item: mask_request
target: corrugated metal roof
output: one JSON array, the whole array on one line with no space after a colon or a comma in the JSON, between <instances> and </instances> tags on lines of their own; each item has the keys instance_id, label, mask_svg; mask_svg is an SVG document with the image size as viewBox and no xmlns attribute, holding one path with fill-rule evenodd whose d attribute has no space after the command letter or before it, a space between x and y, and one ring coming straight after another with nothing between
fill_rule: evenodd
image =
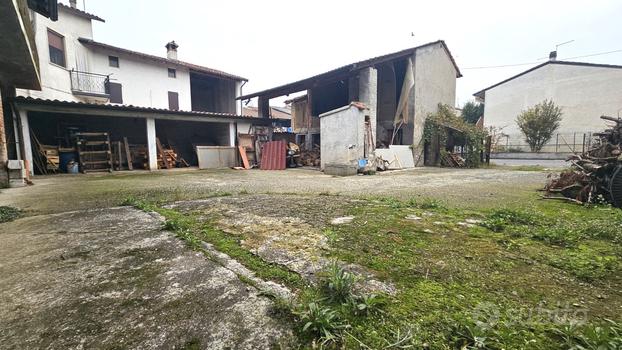
<instances>
[{"instance_id":1,"label":"corrugated metal roof","mask_svg":"<svg viewBox=\"0 0 622 350\"><path fill-rule=\"evenodd\" d=\"M19 96L12 99L18 104L22 104L26 105L31 104L70 107L81 107L95 109L105 109L119 111L142 112L146 112L164 114L170 114L196 116L211 117L222 117L234 119L259 119L252 116L246 115L238 115L229 113L194 111L172 110L162 108L144 107L131 105L111 104L102 104L82 102L54 100Z\"/></svg>"},{"instance_id":2,"label":"corrugated metal roof","mask_svg":"<svg viewBox=\"0 0 622 350\"><path fill-rule=\"evenodd\" d=\"M265 144L262 149L262 154L260 168L262 170L286 170L286 157L287 147L285 141L272 141Z\"/></svg>"},{"instance_id":3,"label":"corrugated metal roof","mask_svg":"<svg viewBox=\"0 0 622 350\"><path fill-rule=\"evenodd\" d=\"M178 60L174 60L158 56L143 53L110 45L92 40L88 38L79 38L78 40L83 44L87 46L104 49L135 56L151 60L168 65L172 65L185 67L195 72L217 77L241 81L249 81L246 78L231 74L218 70Z\"/></svg>"}]
</instances>

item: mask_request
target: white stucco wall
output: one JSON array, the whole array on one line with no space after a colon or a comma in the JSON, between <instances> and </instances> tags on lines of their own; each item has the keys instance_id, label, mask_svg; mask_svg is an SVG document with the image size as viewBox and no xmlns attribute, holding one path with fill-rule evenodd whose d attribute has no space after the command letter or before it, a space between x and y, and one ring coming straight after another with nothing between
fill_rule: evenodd
<instances>
[{"instance_id":1,"label":"white stucco wall","mask_svg":"<svg viewBox=\"0 0 622 350\"><path fill-rule=\"evenodd\" d=\"M343 165L358 165L358 160L364 158L365 126L365 114L370 112L367 110L362 110L357 107L352 105L348 105L325 113L320 115L321 143L321 169L324 169L326 164Z\"/></svg>"},{"instance_id":2,"label":"white stucco wall","mask_svg":"<svg viewBox=\"0 0 622 350\"><path fill-rule=\"evenodd\" d=\"M418 49L415 54L413 63L415 80L414 89L414 127L413 148L416 166L423 166L423 131L425 120L430 113L435 113L438 109L438 104L442 103L453 107L456 99L456 77L457 73L454 65L441 43L436 45Z\"/></svg>"},{"instance_id":3,"label":"white stucco wall","mask_svg":"<svg viewBox=\"0 0 622 350\"><path fill-rule=\"evenodd\" d=\"M88 50L78 42L78 37L92 38L92 29L91 20L70 14L63 8L59 6L58 21L54 22L38 14L34 15L35 31L35 38L40 64L42 91L17 89L17 96L30 96L38 98L79 101L71 92L70 76L68 70L74 69L79 70L88 70ZM50 62L48 44L48 28L64 36L65 46L65 55L66 67L59 66Z\"/></svg>"},{"instance_id":4,"label":"white stucco wall","mask_svg":"<svg viewBox=\"0 0 622 350\"><path fill-rule=\"evenodd\" d=\"M113 82L122 83L123 103L139 106L162 108L168 108L168 91L177 92L179 96L179 109L184 110L191 110L190 78L188 68L172 65L171 66L150 60L100 49L90 49L79 43L78 38L92 38L92 25L91 20L69 13L59 6L59 19L55 23L40 15L35 15L35 32L41 69L42 91L17 89L17 95L48 99L55 99L69 101L86 101L85 97L73 95L71 91L70 69L106 75L112 74L111 78ZM49 55L47 32L48 28L64 36L65 40L66 67L61 67L50 62ZM119 57L119 68L109 67L108 55ZM168 78L168 72L169 67L177 70L177 78ZM166 49L162 48L164 54Z\"/></svg>"},{"instance_id":5,"label":"white stucco wall","mask_svg":"<svg viewBox=\"0 0 622 350\"><path fill-rule=\"evenodd\" d=\"M134 56L122 54L102 49L93 49L89 55L92 73L111 74L111 81L122 84L123 104L160 108L168 108L168 91L177 92L179 96L179 110L191 110L190 79L189 70L185 68L162 64ZM108 55L119 57L119 68L109 67ZM176 78L168 78L168 68L176 68Z\"/></svg>"},{"instance_id":6,"label":"white stucco wall","mask_svg":"<svg viewBox=\"0 0 622 350\"><path fill-rule=\"evenodd\" d=\"M515 121L517 116L524 110L546 99L551 99L563 109L563 119L559 130L559 134L585 133L599 131L605 128L605 123L599 118L602 114L617 116L619 111L622 107L622 69L558 64L549 64L540 68L486 91L485 96L485 105L484 120L487 127L493 126L502 129L503 134L514 135L521 135Z\"/></svg>"}]
</instances>

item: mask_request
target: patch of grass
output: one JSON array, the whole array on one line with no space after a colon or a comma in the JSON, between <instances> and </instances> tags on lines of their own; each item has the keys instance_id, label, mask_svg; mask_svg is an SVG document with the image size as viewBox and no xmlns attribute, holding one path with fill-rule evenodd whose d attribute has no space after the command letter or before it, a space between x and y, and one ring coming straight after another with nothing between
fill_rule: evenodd
<instances>
[{"instance_id":1,"label":"patch of grass","mask_svg":"<svg viewBox=\"0 0 622 350\"><path fill-rule=\"evenodd\" d=\"M185 350L200 350L201 348L201 344L199 339L197 338L192 338L192 339L188 341L183 345L182 349Z\"/></svg>"},{"instance_id":2,"label":"patch of grass","mask_svg":"<svg viewBox=\"0 0 622 350\"><path fill-rule=\"evenodd\" d=\"M579 278L588 281L592 281L598 279L602 279L615 273L620 270L620 262L618 257L601 252L587 245L579 245L577 249L560 251L558 256L550 256L549 259L551 265L567 271Z\"/></svg>"},{"instance_id":3,"label":"patch of grass","mask_svg":"<svg viewBox=\"0 0 622 350\"><path fill-rule=\"evenodd\" d=\"M602 317L612 317L611 305L619 305L622 300L594 301L594 289L608 295L609 288L619 288L619 261L622 251L616 242L618 213L600 209L586 208L565 203L539 202L529 205L519 205L485 211L468 211L441 205L421 205L421 201L404 202L389 198L356 206L346 213L357 217L352 224L333 227L330 236L331 256L339 260L364 266L376 272L376 276L393 281L400 292L389 298L381 313L364 317L351 317L356 312L349 311L342 317L351 326L342 332L345 348L384 348L393 340L405 337L405 344L414 348L453 349L557 349L555 337L549 332L550 327L559 326L546 318L533 320L528 317L541 309L554 310L556 303L580 302L587 295L592 295L590 322L597 324ZM469 227L456 224L474 218L483 218L482 226ZM420 220L403 220L409 214L419 216ZM614 287L599 287L601 282L612 283ZM490 310L483 312L481 305L491 305ZM579 282L567 277L580 277Z\"/></svg>"},{"instance_id":4,"label":"patch of grass","mask_svg":"<svg viewBox=\"0 0 622 350\"><path fill-rule=\"evenodd\" d=\"M20 217L21 215L21 211L17 208L12 207L8 206L0 206L0 223L2 223L12 221Z\"/></svg>"},{"instance_id":5,"label":"patch of grass","mask_svg":"<svg viewBox=\"0 0 622 350\"><path fill-rule=\"evenodd\" d=\"M503 232L508 226L515 225L534 225L542 219L535 213L523 210L505 208L493 210L488 216L485 221L483 221L481 225L495 232Z\"/></svg>"}]
</instances>

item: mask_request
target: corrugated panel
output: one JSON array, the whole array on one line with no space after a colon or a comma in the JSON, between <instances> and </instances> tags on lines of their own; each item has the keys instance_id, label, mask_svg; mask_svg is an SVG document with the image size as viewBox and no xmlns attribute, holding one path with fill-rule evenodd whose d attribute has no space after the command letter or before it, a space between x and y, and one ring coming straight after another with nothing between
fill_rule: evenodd
<instances>
[{"instance_id":1,"label":"corrugated panel","mask_svg":"<svg viewBox=\"0 0 622 350\"><path fill-rule=\"evenodd\" d=\"M287 147L285 141L272 141L265 144L262 149L262 153L260 169L263 170L284 170L286 167L286 153Z\"/></svg>"}]
</instances>

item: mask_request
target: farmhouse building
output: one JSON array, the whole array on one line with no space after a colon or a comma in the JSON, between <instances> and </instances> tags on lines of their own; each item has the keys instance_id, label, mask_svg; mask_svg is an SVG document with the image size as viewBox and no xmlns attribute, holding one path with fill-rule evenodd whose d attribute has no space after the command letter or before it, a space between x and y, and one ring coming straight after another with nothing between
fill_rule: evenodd
<instances>
[{"instance_id":1,"label":"farmhouse building","mask_svg":"<svg viewBox=\"0 0 622 350\"><path fill-rule=\"evenodd\" d=\"M51 164L37 164L37 156L55 148L63 162L63 153L74 153L74 159L82 158L80 166L90 170L111 168L111 155L130 156L134 168L158 169L164 163L161 144L175 152L175 159L182 159L188 165L197 165L196 146L235 146L238 129L247 131L252 124L261 125L268 121L241 115L241 103L236 101L247 78L191 63L178 59L178 45L173 41L166 43L166 57L159 57L95 41L92 34L92 21L105 22L102 18L78 9L74 0L68 5L58 4L58 22L37 14L32 22L40 67L40 91L27 86L16 90L11 98L11 111L5 111L9 141L9 158L26 160L32 173ZM101 142L104 146L81 151L79 145L94 146ZM80 151L89 152L89 157L79 156Z\"/></svg>"},{"instance_id":2,"label":"farmhouse building","mask_svg":"<svg viewBox=\"0 0 622 350\"><path fill-rule=\"evenodd\" d=\"M238 97L241 101L257 98L259 116L268 116L270 112L270 99L302 92L306 94L287 100L291 105L291 124L298 143L310 149L316 145L321 145L322 169L329 160L337 160L344 165L356 164L373 153L378 148L386 149L400 146L412 165L423 165L423 128L427 114L436 112L439 103L453 106L455 102L456 79L462 76L444 40L431 43L354 63L295 82ZM330 127L321 127L325 115L324 123ZM353 107L349 107L354 102L361 102ZM358 113L363 113L362 117L358 118Z\"/></svg>"}]
</instances>

